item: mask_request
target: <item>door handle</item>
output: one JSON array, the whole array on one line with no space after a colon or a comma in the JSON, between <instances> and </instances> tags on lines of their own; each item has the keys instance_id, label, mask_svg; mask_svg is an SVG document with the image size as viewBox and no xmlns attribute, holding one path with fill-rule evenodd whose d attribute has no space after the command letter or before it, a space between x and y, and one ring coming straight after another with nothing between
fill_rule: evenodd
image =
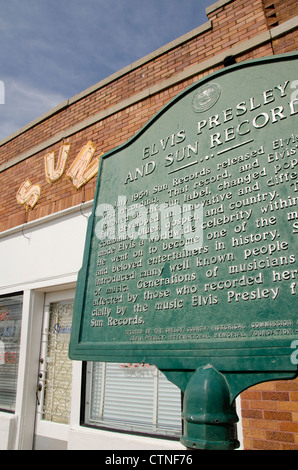
<instances>
[{"instance_id":1,"label":"door handle","mask_svg":"<svg viewBox=\"0 0 298 470\"><path fill-rule=\"evenodd\" d=\"M40 405L39 394L40 391L41 393L42 389L42 385L43 384L39 383L36 389L36 398L38 406Z\"/></svg>"}]
</instances>

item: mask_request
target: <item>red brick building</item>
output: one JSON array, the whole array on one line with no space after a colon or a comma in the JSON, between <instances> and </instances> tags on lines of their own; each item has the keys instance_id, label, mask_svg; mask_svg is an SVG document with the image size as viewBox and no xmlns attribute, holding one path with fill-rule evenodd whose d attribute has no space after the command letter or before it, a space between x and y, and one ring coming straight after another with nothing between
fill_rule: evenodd
<instances>
[{"instance_id":1,"label":"red brick building","mask_svg":"<svg viewBox=\"0 0 298 470\"><path fill-rule=\"evenodd\" d=\"M3 271L0 277L0 301L11 300L16 293L26 292L23 302L26 312L22 320L22 353L15 376L17 381L12 402L7 409L0 404L0 434L3 448L31 448L36 434L34 430L35 400L30 394L35 387L39 364L39 347L28 346L35 340L39 345L41 324L35 318L37 305L44 303L42 296L74 288L77 271L81 261L80 254L74 267L48 272L38 268L33 270L23 251L31 248L34 255L34 234L45 225L74 215L82 215L90 210L89 202L93 200L96 181L96 171L92 172L100 155L124 143L146 124L158 111L180 92L203 77L228 65L231 60L237 63L257 58L298 51L298 6L296 0L219 0L206 9L208 22L109 77L63 103L0 142L0 178L2 190L0 212L0 254L4 257L15 252L22 267L15 261L8 274ZM298 380L263 383L241 393L241 410L237 411L241 419L240 439L244 449L298 450ZM85 433L78 411L72 414L66 437L59 439L68 448L78 448L79 433ZM137 448L155 448L155 444L138 437ZM18 250L15 244L19 239L26 243L30 237L29 245ZM36 338L29 332L32 325L36 325ZM80 372L76 377L74 386L80 388L79 380ZM43 248L55 252L55 247L48 245ZM133 442L131 435L127 435L127 443ZM86 166L82 170L82 162L84 157ZM86 439L91 442L93 437L88 435ZM163 444L165 449L174 444ZM93 433L105 433L93 429ZM43 443L48 435L44 432ZM26 438L22 429L26 429ZM26 269L26 274L19 272ZM59 151L61 156L58 164Z\"/></svg>"}]
</instances>

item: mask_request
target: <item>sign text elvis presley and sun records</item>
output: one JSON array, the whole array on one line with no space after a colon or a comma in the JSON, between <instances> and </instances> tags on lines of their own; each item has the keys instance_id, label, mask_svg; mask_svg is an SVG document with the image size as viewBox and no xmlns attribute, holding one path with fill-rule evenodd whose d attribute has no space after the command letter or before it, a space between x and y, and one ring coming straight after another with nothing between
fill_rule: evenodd
<instances>
[{"instance_id":1,"label":"sign text elvis presley and sun records","mask_svg":"<svg viewBox=\"0 0 298 470\"><path fill-rule=\"evenodd\" d=\"M84 314L80 319L80 341L105 343L111 341L141 347L147 344L194 344L200 342L233 341L286 338L289 342L297 337L298 325L294 307L298 293L296 254L298 227L298 131L297 127L298 105L298 84L293 60L287 67L275 61L259 65L237 68L234 87L230 73L217 74L184 92L164 109L132 141L102 157L97 196L95 201L85 299L83 303Z\"/></svg>"}]
</instances>

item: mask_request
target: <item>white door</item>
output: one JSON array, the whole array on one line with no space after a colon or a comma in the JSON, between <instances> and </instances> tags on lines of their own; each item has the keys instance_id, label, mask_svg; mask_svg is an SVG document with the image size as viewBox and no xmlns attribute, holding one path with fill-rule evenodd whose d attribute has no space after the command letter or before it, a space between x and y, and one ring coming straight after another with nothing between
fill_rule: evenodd
<instances>
[{"instance_id":1,"label":"white door","mask_svg":"<svg viewBox=\"0 0 298 470\"><path fill-rule=\"evenodd\" d=\"M71 399L72 369L72 363L68 357L68 351L72 319L74 295L75 291L71 290L46 295L45 304L41 344L39 373L37 382L36 397L37 402L36 413L36 421L34 441L34 450L67 450L67 445L70 415Z\"/></svg>"}]
</instances>

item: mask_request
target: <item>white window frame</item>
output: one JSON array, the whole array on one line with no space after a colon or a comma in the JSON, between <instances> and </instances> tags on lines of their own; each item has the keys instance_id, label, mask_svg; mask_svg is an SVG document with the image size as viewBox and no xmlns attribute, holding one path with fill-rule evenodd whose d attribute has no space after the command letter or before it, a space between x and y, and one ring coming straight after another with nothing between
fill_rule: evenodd
<instances>
[{"instance_id":1,"label":"white window frame","mask_svg":"<svg viewBox=\"0 0 298 470\"><path fill-rule=\"evenodd\" d=\"M9 413L16 414L17 401L18 387L18 381L20 361L21 351L20 353L21 345L21 336L23 316L24 292L15 292L17 293L12 293L5 295L0 295L0 299L4 304L6 299L11 299L15 297L22 297L21 306L21 320L19 332L18 343L18 359L16 368L16 372L12 380L16 383L16 387L13 405L5 407L1 407L0 410L1 413ZM0 365L5 365L5 357L1 357L1 355L5 353L5 342L0 339ZM1 320L1 326L4 328L6 324L3 319L3 323Z\"/></svg>"},{"instance_id":2,"label":"white window frame","mask_svg":"<svg viewBox=\"0 0 298 470\"><path fill-rule=\"evenodd\" d=\"M62 441L68 441L69 424L62 424L42 419L43 393L41 396L40 404L37 408L36 424L35 429L35 435L37 432L39 437L50 438ZM47 350L47 332L45 331L47 327L47 320L49 316L49 309L51 303L62 302L69 300L74 301L75 290L72 289L59 292L47 293L45 297L44 316L44 320L41 342L41 348L40 357L45 359ZM73 389L73 379L72 381L72 391Z\"/></svg>"}]
</instances>

